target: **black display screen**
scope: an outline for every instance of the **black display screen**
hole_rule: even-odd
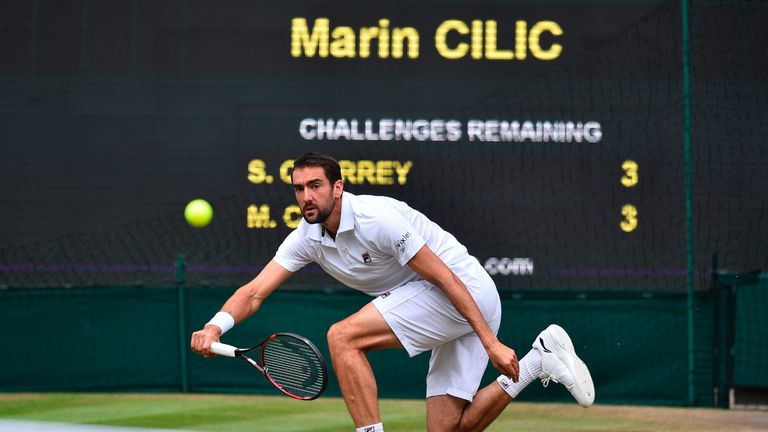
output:
[[[402,199],[454,234],[486,267],[501,289],[640,289],[685,290],[690,262],[688,226],[702,220],[687,220],[686,151],[683,51],[680,8],[676,2],[470,2],[237,2],[38,2],[4,6],[2,50],[10,54],[0,69],[4,103],[2,119],[2,228],[3,283],[9,285],[149,283],[173,279],[172,265],[177,254],[185,255],[190,282],[240,284],[254,275],[299,220],[289,177],[292,160],[308,150],[325,152],[340,160],[347,190],[357,194],[380,194]],[[205,198],[214,205],[214,221],[204,229],[189,228],[182,216],[184,205],[193,198]],[[708,245],[697,255],[697,275],[708,263],[713,244],[727,243],[716,231],[706,230]],[[761,252],[730,257],[733,266],[761,265]],[[310,269],[295,280],[315,283]]]

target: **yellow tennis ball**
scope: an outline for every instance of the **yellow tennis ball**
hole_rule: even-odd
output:
[[[192,227],[199,228],[207,226],[211,221],[213,217],[213,208],[208,202],[202,199],[196,199],[189,202],[185,208],[184,213],[185,218]]]

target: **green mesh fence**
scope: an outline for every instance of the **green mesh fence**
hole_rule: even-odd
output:
[[[179,308],[178,287],[102,287],[90,288],[19,290],[0,290],[0,328],[11,329],[0,349],[4,367],[0,369],[0,391],[178,391],[209,392],[276,393],[262,376],[226,358],[205,359],[187,352],[189,334],[206,322],[232,291],[226,288],[186,287],[183,308]],[[562,324],[569,332],[581,357],[589,364],[595,378],[598,403],[620,403],[685,405],[687,398],[686,375],[686,318],[684,297],[679,295],[618,296],[614,293],[592,293],[588,296],[549,292],[503,296],[503,321],[499,336],[522,356],[528,351],[535,335],[552,322]],[[362,307],[370,299],[356,292],[278,291],[266,301],[261,311],[228,333],[224,341],[236,345],[250,345],[273,332],[288,331],[302,334],[314,341],[329,361],[325,334],[330,325]],[[370,355],[382,397],[424,398],[428,353],[410,359],[402,350],[385,350]],[[553,385],[545,389],[536,382],[521,395],[520,400],[543,401],[568,401],[571,397],[562,386]],[[701,357],[711,361],[698,363],[700,374],[712,377],[712,343],[701,343]],[[696,404],[711,405],[711,379],[699,381],[701,397]],[[339,396],[337,381],[332,374],[327,394]],[[498,375],[490,365],[484,380],[485,385]],[[712,309],[712,301],[702,300],[700,310]]]
[[[760,387],[768,389],[768,330],[768,315],[765,310],[768,305],[768,279],[764,278],[760,283],[738,287],[736,291],[736,309],[733,353],[734,359],[734,385],[738,387]]]

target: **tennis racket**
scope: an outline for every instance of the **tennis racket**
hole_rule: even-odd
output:
[[[280,391],[290,397],[300,400],[313,400],[319,397],[327,387],[327,369],[324,359],[316,347],[307,339],[299,335],[290,333],[277,333],[270,336],[257,345],[243,349],[217,342],[212,343],[210,350],[214,353],[223,356],[240,358],[258,370]],[[255,360],[245,355],[245,353],[253,352],[260,348]]]

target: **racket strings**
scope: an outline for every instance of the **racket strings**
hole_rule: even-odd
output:
[[[318,395],[324,390],[325,382],[324,364],[313,348],[300,339],[289,336],[281,335],[270,340],[264,345],[262,355],[266,372],[276,385],[297,396],[310,398]]]

